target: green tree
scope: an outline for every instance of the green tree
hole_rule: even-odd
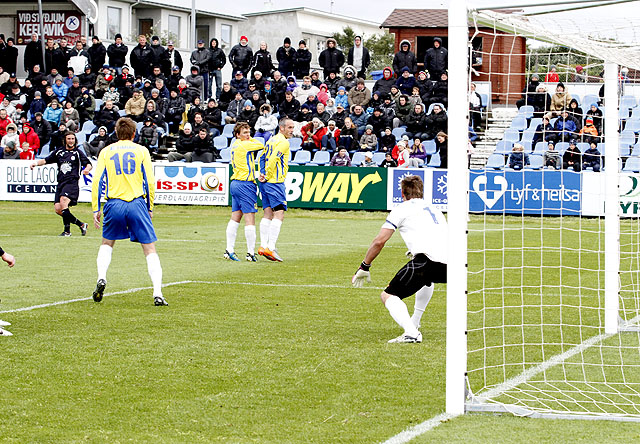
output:
[[[393,57],[394,36],[386,31],[382,34],[376,34],[369,37],[362,35],[364,46],[370,51],[371,62],[368,68],[368,72],[379,70],[391,65]],[[345,53],[345,59],[350,48],[353,46],[356,33],[351,27],[347,26],[340,33],[334,33],[331,37],[335,39],[339,48]]]

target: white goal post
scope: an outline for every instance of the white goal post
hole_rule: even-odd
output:
[[[632,200],[640,173],[630,167],[640,155],[640,133],[631,129],[636,115],[640,121],[640,83],[628,86],[620,68],[627,67],[640,71],[640,39],[630,18],[606,22],[597,29],[566,19],[566,12],[628,2],[584,0],[471,9],[464,0],[451,0],[448,12],[448,116],[449,158],[448,189],[449,256],[447,276],[446,357],[446,413],[456,415],[471,411],[502,412],[528,417],[640,421],[640,210],[621,219],[621,204],[628,180],[635,185],[626,194],[630,205],[640,206],[640,196]],[[545,165],[547,157],[528,139],[543,116],[564,119],[562,111],[528,111],[527,83],[533,74],[548,72],[559,59],[560,77],[568,80],[577,101],[594,100],[603,81],[604,91],[596,108],[603,108],[603,125],[597,138],[575,130],[566,140],[561,133],[553,143],[563,154],[578,141],[580,169],[556,171]],[[470,170],[467,149],[469,142],[469,89],[476,75],[492,83],[493,112],[480,129],[483,146],[496,148],[492,155],[503,156],[503,165]],[[525,152],[537,161],[520,169],[512,169],[508,163],[514,143],[525,146]],[[601,170],[589,167],[580,172],[584,152],[592,141],[601,152]],[[584,126],[590,104],[582,102],[577,122]],[[527,38],[528,49],[519,49],[515,38]],[[583,79],[577,60],[588,60]],[[526,60],[526,70],[514,63],[499,60]],[[547,79],[540,83],[554,89],[559,82]],[[475,52],[485,61],[470,67]],[[627,151],[620,149],[630,136],[633,140]],[[536,202],[526,194],[543,196]],[[536,59],[529,51],[537,47]],[[625,107],[636,98],[635,107]],[[510,192],[514,202],[506,203]]]

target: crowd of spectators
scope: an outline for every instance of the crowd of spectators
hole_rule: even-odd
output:
[[[24,66],[28,76],[21,82],[16,78],[17,54],[13,39],[0,36],[0,132],[4,157],[33,158],[47,144],[52,150],[59,146],[66,131],[92,133],[82,145],[88,156],[95,156],[114,139],[113,132],[117,118],[125,115],[140,123],[135,140],[155,152],[169,134],[174,139],[176,151],[170,154],[169,160],[215,160],[219,154],[212,139],[222,134],[226,124],[248,122],[253,134],[267,141],[277,130],[277,117],[289,117],[295,121],[294,136],[302,138],[302,149],[313,152],[325,150],[338,157],[343,146],[348,156],[359,151],[364,153],[383,152],[401,164],[422,165],[427,158],[419,153],[404,163],[399,146],[411,152],[424,140],[433,139],[447,129],[447,53],[437,38],[425,58],[425,71],[418,71],[409,42],[403,41],[391,67],[386,67],[371,89],[363,81],[372,58],[359,35],[345,54],[331,37],[317,58],[322,71],[311,70],[312,55],[302,39],[295,50],[287,36],[273,58],[265,42],[260,42],[257,51],[252,50],[244,35],[226,56],[214,37],[207,46],[201,39],[189,59],[189,75],[182,77],[184,60],[171,41],[164,47],[157,36],[139,36],[137,45],[129,52],[120,35],[107,47],[95,35],[89,44],[82,39],[71,45],[64,39],[58,42],[47,37],[43,59],[39,37],[34,34],[25,49]],[[233,75],[226,82],[221,71],[229,62]]]

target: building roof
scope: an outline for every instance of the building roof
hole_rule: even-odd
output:
[[[379,26],[379,23],[361,19],[328,12],[306,7],[296,7],[292,8],[271,10],[242,14],[243,16],[248,17],[264,15],[280,14],[290,12],[304,12],[313,15],[330,18],[347,20],[351,22],[355,22],[371,26]]]
[[[448,25],[448,9],[395,9],[391,13],[380,26],[386,28],[446,28]],[[495,10],[508,13],[514,12],[514,10]]]
[[[191,0],[124,0],[135,5],[139,5],[141,7],[154,7],[161,6],[161,7],[178,11],[189,12],[191,11]],[[208,6],[210,2],[198,2],[198,7],[196,10],[196,14],[227,19],[237,21],[243,21],[247,19],[241,15],[218,12],[217,8]]]

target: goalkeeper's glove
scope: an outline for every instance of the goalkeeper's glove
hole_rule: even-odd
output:
[[[412,254],[410,250],[405,253],[406,257],[410,259],[411,260],[415,259],[414,258],[414,255]]]
[[[369,283],[371,282],[371,279],[369,270],[371,265],[367,264],[363,261],[358,269],[352,278],[352,285],[357,288],[362,287],[365,280]]]

